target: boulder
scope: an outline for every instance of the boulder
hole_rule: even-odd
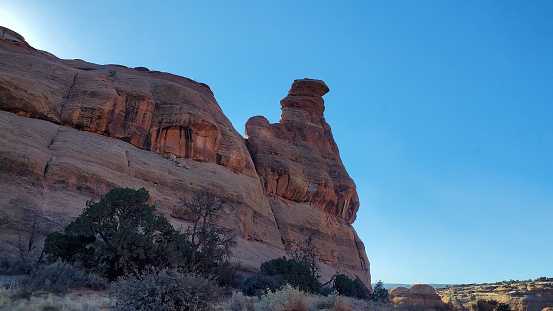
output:
[[[411,308],[425,310],[439,310],[452,309],[452,305],[444,303],[433,287],[425,284],[416,284],[409,288],[401,287],[397,287],[391,290],[389,294],[391,300],[397,305],[404,305]]]

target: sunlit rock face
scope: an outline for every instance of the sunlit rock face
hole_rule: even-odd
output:
[[[393,302],[395,304],[401,307],[409,308],[417,310],[452,310],[454,305],[444,303],[433,287],[425,284],[416,284],[409,288],[401,287],[397,287],[391,290],[389,294],[390,298]]]
[[[324,101],[322,96],[330,91],[324,82],[319,80],[304,79],[294,81],[288,95],[281,101],[282,113],[279,123],[270,125],[266,118],[260,116],[251,118],[246,125],[247,144],[264,187],[267,193],[274,194],[295,202],[312,202],[325,211],[331,214],[344,219],[351,224],[355,219],[359,206],[359,202],[354,182],[349,176],[340,159],[338,148],[333,138],[330,126],[326,122],[323,115],[324,109]]]
[[[185,78],[140,67],[132,68],[116,65],[98,65],[79,60],[63,60],[28,45],[23,37],[11,30],[0,27],[0,258],[15,254],[18,241],[25,238],[33,222],[37,222],[39,236],[61,229],[82,212],[88,200],[97,200],[114,187],[146,188],[156,209],[168,216],[176,228],[188,225],[175,211],[201,189],[208,189],[227,202],[220,224],[237,232],[238,245],[233,254],[245,270],[256,271],[262,262],[285,255],[292,240],[301,241],[313,234],[321,253],[323,282],[339,268],[342,272],[370,283],[369,265],[362,243],[351,226],[359,205],[354,185],[340,161],[337,148],[323,116],[324,104],[321,96],[329,90],[322,81],[300,80],[295,82],[288,96],[282,102],[283,118],[280,124],[271,125],[259,116],[248,121],[248,146],[223,113],[208,86]]]
[[[150,71],[144,68],[132,69],[115,65],[102,66],[78,60],[68,61],[58,59],[46,53],[38,51],[29,46],[22,37],[6,30],[3,42],[6,48],[2,51],[0,85],[1,109],[31,118],[37,118],[118,139],[128,142],[141,149],[149,150],[162,155],[173,155],[179,158],[191,158],[222,165],[251,176],[255,176],[253,164],[241,137],[235,130],[220,108],[208,86],[188,79],[164,73]]]
[[[23,37],[8,29],[0,29],[0,258],[15,254],[19,238],[25,239],[33,222],[37,221],[40,236],[63,227],[80,214],[90,199],[97,199],[114,187],[147,188],[152,202],[160,212],[170,216],[199,190],[208,188],[218,197],[229,201],[220,220],[222,225],[234,229],[239,239],[235,256],[246,269],[258,269],[261,262],[286,254],[271,208],[261,186],[243,138],[237,133],[221,110],[208,86],[185,78],[140,68],[132,69],[115,65],[97,65],[78,60],[62,60],[28,45]],[[178,217],[169,217],[177,229],[186,226],[186,222]]]
[[[285,240],[303,241],[310,235],[315,236],[321,251],[321,259],[331,265],[347,264],[351,268],[363,273],[365,280],[370,279],[368,262],[363,245],[351,225],[355,219],[359,204],[355,185],[341,162],[337,146],[333,138],[330,127],[323,116],[324,102],[322,96],[330,90],[322,80],[303,79],[294,81],[288,94],[281,102],[282,114],[279,123],[270,124],[266,118],[259,116],[250,118],[246,124],[246,140],[262,185],[269,198],[280,231]]]
[[[449,287],[437,289],[438,294],[441,296],[443,301],[451,303],[456,310],[464,310],[477,309],[478,301],[482,300],[485,301],[494,300],[500,303],[508,304],[511,310],[520,311],[553,311],[553,278],[541,277],[535,280],[519,281],[506,281],[493,283],[479,284],[470,284],[454,285]]]

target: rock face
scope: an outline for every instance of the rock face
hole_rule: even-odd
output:
[[[478,300],[482,300],[487,301],[492,299],[498,302],[508,304],[512,310],[523,311],[537,311],[553,309],[553,278],[543,277],[535,280],[521,281],[507,281],[490,284],[479,284],[457,285],[447,288],[438,289],[438,292],[444,301],[450,302],[454,305],[455,309],[466,309],[475,308]]]
[[[2,74],[0,78],[0,98],[2,110],[32,118],[37,118],[110,137],[121,139],[140,149],[152,151],[162,155],[172,154],[180,158],[190,158],[223,165],[250,176],[256,176],[251,159],[242,139],[222,112],[208,86],[183,78],[160,72],[151,72],[144,68],[134,69],[114,65],[102,66],[79,61],[63,61],[34,50],[24,42],[17,45],[3,45],[7,48],[2,51]]]
[[[258,242],[261,256],[244,255],[245,261],[256,258],[249,266],[255,267],[268,258],[285,254],[273,214],[261,187],[250,156],[243,139],[234,129],[221,110],[208,87],[185,78],[163,73],[112,65],[101,66],[78,60],[65,61],[30,47],[21,36],[3,29],[0,41],[0,172],[0,247],[5,253],[12,253],[19,235],[24,235],[32,222],[37,218],[42,234],[61,229],[81,212],[87,200],[97,199],[113,187],[144,187],[151,193],[152,201],[160,211],[169,214],[200,189],[207,188],[234,203],[224,210],[234,217],[222,217],[224,225],[236,229],[244,241]],[[172,218],[176,227],[183,225],[181,220]]]
[[[246,134],[247,144],[266,192],[294,202],[312,202],[327,212],[338,217],[342,218],[351,224],[355,219],[356,213],[359,207],[359,202],[355,185],[347,173],[340,159],[338,149],[332,135],[330,127],[326,122],[323,115],[324,109],[324,101],[322,96],[330,90],[322,81],[307,79],[294,81],[288,95],[281,100],[282,114],[279,123],[271,124],[263,117],[253,117],[246,124]]]
[[[337,146],[333,138],[330,127],[324,119],[324,101],[322,96],[330,90],[321,80],[302,79],[294,81],[287,96],[281,100],[282,114],[278,124],[270,124],[263,116],[251,117],[246,124],[246,141],[265,192],[269,195],[269,200],[282,236],[288,241],[303,241],[310,235],[314,235],[317,240],[324,241],[321,251],[321,258],[324,262],[336,265],[340,263],[354,267],[361,267],[368,275],[369,267],[363,244],[350,226],[354,220],[359,204],[355,186],[341,162]]]
[[[208,86],[185,78],[140,67],[133,69],[116,65],[98,65],[79,60],[62,60],[28,45],[23,37],[7,28],[0,28],[0,258],[13,254],[19,237],[25,238],[26,231],[36,219],[41,235],[61,229],[81,213],[87,200],[97,199],[113,187],[147,188],[158,211],[170,216],[175,227],[187,225],[174,211],[201,189],[208,189],[229,202],[221,221],[222,225],[235,230],[239,237],[235,258],[245,269],[256,270],[263,261],[285,255],[290,240],[302,241],[312,233],[322,253],[323,279],[333,273],[338,265],[346,273],[360,278],[370,284],[369,264],[362,243],[351,226],[359,205],[355,187],[339,159],[338,150],[323,116],[324,104],[321,96],[329,90],[320,80],[295,81],[287,97],[282,100],[283,118],[278,125],[270,125],[261,117],[252,118],[247,125],[247,143],[236,131],[221,110]]]
[[[441,310],[452,309],[452,305],[444,303],[433,287],[425,284],[416,284],[409,288],[401,287],[397,287],[391,290],[389,294],[392,301],[397,305],[404,305],[416,310],[418,309],[423,310]]]

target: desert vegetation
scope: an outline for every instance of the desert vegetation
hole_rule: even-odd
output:
[[[318,263],[319,250],[315,246],[313,235],[303,242],[293,242],[289,257],[276,258],[260,264],[260,274],[245,279],[236,274],[239,266],[229,261],[232,249],[236,244],[233,232],[216,224],[219,212],[226,202],[218,199],[208,191],[201,191],[193,199],[177,209],[190,224],[186,229],[176,230],[164,216],[155,212],[155,207],[148,204],[149,194],[145,189],[116,188],[111,190],[98,201],[89,201],[81,215],[65,227],[64,232],[53,232],[48,235],[42,248],[37,248],[34,226],[26,243],[20,243],[20,260],[4,267],[4,272],[18,275],[3,283],[0,295],[0,309],[19,310],[35,309],[40,310],[351,310],[388,309],[387,292],[380,282],[371,293],[360,279],[353,280],[338,271],[326,284],[321,284]]]
[[[495,300],[492,299],[488,300],[478,300],[476,304],[476,308],[475,309],[479,311],[510,311],[511,309],[509,305],[505,303],[498,302]]]

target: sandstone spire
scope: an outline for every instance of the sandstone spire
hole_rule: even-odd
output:
[[[346,171],[340,159],[337,146],[332,135],[331,129],[324,119],[324,101],[322,96],[330,90],[322,80],[302,79],[294,81],[287,96],[281,100],[282,114],[278,124],[270,124],[265,118],[260,116],[251,118],[246,125],[247,144],[251,154],[259,176],[267,193],[275,194],[291,201],[313,203],[326,212],[345,219],[350,223],[354,222],[359,205],[355,184]]]

